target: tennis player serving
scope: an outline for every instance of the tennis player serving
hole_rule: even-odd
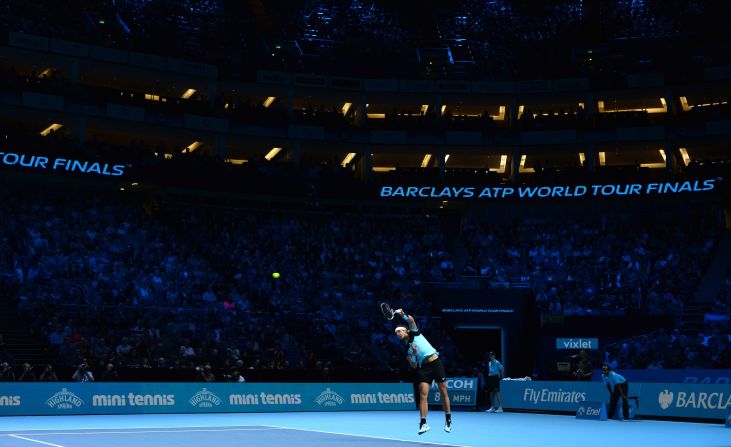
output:
[[[446,376],[444,367],[437,351],[420,332],[413,317],[407,314],[401,309],[397,309],[393,313],[402,318],[404,322],[399,322],[395,330],[396,336],[405,343],[407,359],[411,367],[416,369],[416,380],[418,380],[420,420],[418,434],[423,434],[430,430],[426,420],[428,409],[427,397],[432,381],[436,381],[440,393],[445,416],[444,431],[451,432],[452,424],[449,398],[445,380]]]

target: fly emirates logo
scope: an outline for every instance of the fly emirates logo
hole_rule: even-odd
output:
[[[540,403],[578,403],[586,400],[586,392],[572,391],[563,391],[562,389],[552,390],[546,388],[540,389],[526,388],[524,391],[524,402],[530,402],[536,405]]]

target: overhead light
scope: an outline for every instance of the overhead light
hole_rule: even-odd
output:
[[[521,155],[518,172],[521,173],[534,173],[536,169],[532,168],[525,168],[525,164],[527,159],[527,155],[523,154],[524,155]]]
[[[273,159],[282,151],[282,147],[273,147],[265,156],[266,161],[270,161]]]
[[[131,186],[139,186],[139,183],[137,182],[133,182],[132,181]]]
[[[386,117],[384,113],[368,113],[366,114],[367,118],[381,119],[385,119],[385,117]]]
[[[228,162],[234,165],[240,165],[249,161],[245,159],[228,159]]]
[[[182,99],[189,99],[195,94],[197,90],[192,88],[188,88],[181,96]]]
[[[55,132],[61,128],[63,127],[63,124],[53,123],[45,129],[40,132],[40,135],[45,136],[43,137],[48,136],[51,132]]]
[[[396,169],[396,167],[374,167],[371,169],[375,172],[386,172],[395,171]]]
[[[518,110],[518,117],[516,118],[520,119],[521,118],[524,111],[525,107],[524,105],[519,105]]]
[[[276,97],[270,96],[271,97],[267,97],[263,102],[263,106],[266,108],[269,108],[276,99]]]
[[[682,147],[678,149],[681,155],[683,162],[685,166],[688,166],[690,162],[690,159],[689,154],[686,148]]]
[[[346,102],[342,107],[341,111],[344,116],[346,115],[352,106],[352,103],[350,102]]]
[[[426,154],[423,159],[421,164],[421,168],[427,168],[431,159],[432,155],[430,154]]]
[[[36,76],[39,78],[46,77],[50,77],[53,72],[53,68],[49,67],[42,71]]]
[[[441,110],[441,115],[444,115],[446,110],[447,105],[446,107],[446,105],[442,105]]]
[[[606,162],[606,153],[602,151],[598,153],[599,162],[600,166],[605,166]]]
[[[682,110],[684,111],[682,112],[688,112],[692,107],[689,106],[687,99],[688,98],[684,96],[680,96],[682,97],[679,97]]]
[[[506,108],[506,106],[502,105],[500,107],[499,105],[499,110],[498,115],[490,115],[492,119],[497,121],[501,121],[505,120]],[[523,109],[519,109],[521,114]]]
[[[444,159],[444,164],[446,165],[449,158],[450,158],[450,154],[445,154]]]
[[[424,104],[422,105],[421,106],[421,114],[425,116],[428,110],[429,106],[428,104]]]
[[[500,162],[499,171],[497,172],[501,173],[505,173],[506,171],[508,155],[501,155]]]
[[[652,107],[646,108],[642,107],[630,108],[615,108],[610,111],[612,112],[630,112],[643,111],[649,114],[663,113],[667,113],[667,103],[665,98],[659,98],[660,104],[661,102],[661,107]],[[603,113],[607,112],[606,108],[605,101],[601,100],[597,100],[597,108],[599,113]]]
[[[342,161],[341,164],[342,167],[345,167],[353,160],[356,155],[356,153],[348,153]]]
[[[586,160],[585,153],[581,152],[580,151],[579,156],[580,166],[584,166]]]
[[[667,163],[667,159],[665,151],[663,149],[659,149],[659,152],[663,160],[663,162]]]
[[[204,142],[198,141],[194,141],[194,142],[187,146],[183,151],[184,154],[186,152],[191,153],[200,147],[203,143]]]

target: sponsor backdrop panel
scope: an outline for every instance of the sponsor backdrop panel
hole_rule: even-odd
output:
[[[289,383],[266,384],[262,383],[227,384],[175,383],[15,383],[0,385],[0,415],[118,414],[129,413],[167,413],[321,411],[391,410],[412,410],[415,404],[412,385],[399,383],[364,384],[360,383],[303,384]]]

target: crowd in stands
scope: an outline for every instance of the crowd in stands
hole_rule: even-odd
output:
[[[114,380],[120,367],[184,369],[233,378],[249,369],[350,369],[398,370],[403,364],[391,324],[382,318],[376,303],[388,299],[416,315],[446,356],[457,358],[456,348],[429,317],[430,310],[421,296],[421,283],[452,276],[439,223],[419,215],[372,216],[265,210],[174,207],[155,211],[143,202],[120,202],[104,196],[36,196],[4,191],[2,217],[5,234],[1,258],[4,299],[13,299],[30,326],[53,346],[56,366],[85,367],[75,378],[84,378],[88,368],[98,380]]]
[[[723,318],[706,324],[703,331],[696,334],[683,334],[680,330],[676,329],[669,333],[662,330],[640,336],[612,346],[605,351],[603,362],[614,368],[649,369],[693,369],[728,368],[731,362],[731,327],[728,314]]]
[[[719,215],[699,213],[695,215],[655,218],[647,218],[643,221],[594,223],[568,220],[522,219],[507,226],[484,223],[467,223],[463,228],[463,239],[469,254],[464,273],[485,277],[496,283],[527,282],[532,287],[538,308],[546,315],[621,315],[631,312],[681,315],[685,301],[691,296],[713,252],[721,231]]]
[[[0,249],[0,282],[5,298],[14,302],[27,326],[49,343],[55,366],[73,370],[73,380],[122,380],[124,368],[185,370],[198,381],[242,381],[250,370],[369,371],[396,371],[404,366],[391,324],[383,319],[375,305],[382,300],[390,301],[420,317],[419,324],[455,369],[467,370],[469,366],[438,320],[429,318],[431,310],[422,293],[424,281],[454,281],[456,276],[440,219],[409,212],[376,213],[308,208],[267,208],[168,203],[152,205],[147,199],[84,194],[43,194],[4,188],[0,213],[4,236]],[[597,224],[579,220],[524,219],[508,224],[464,224],[461,232],[467,252],[466,273],[487,277],[494,283],[525,282],[532,288],[538,310],[545,316],[625,315],[629,313],[680,315],[705,268],[720,232],[717,215],[699,210],[684,217],[663,215],[626,222],[620,218]],[[729,361],[728,279],[701,335],[651,333],[612,347],[604,360],[621,368],[721,367]],[[0,380],[54,380],[53,365],[15,364],[0,336]]]
[[[92,4],[75,0],[60,4],[56,2],[7,0],[0,9],[0,24],[3,29],[84,42],[108,47],[205,61],[219,65],[227,76],[251,75],[257,67],[291,71],[413,78],[420,75],[457,77],[476,76],[482,79],[540,78],[655,70],[722,63],[726,61],[721,2],[700,3],[689,0],[678,1],[670,8],[658,1],[633,2],[618,0],[588,6],[577,0],[556,0],[535,4],[512,0],[441,2],[402,2],[396,5],[386,1],[275,0],[257,5],[216,0],[187,0],[178,2],[125,0]],[[435,68],[434,60],[417,55],[432,50],[444,52],[443,67]],[[685,36],[694,36],[692,45],[685,43]],[[698,35],[718,36],[700,41]],[[597,49],[583,58],[587,47]],[[428,9],[428,14],[414,13]]]

